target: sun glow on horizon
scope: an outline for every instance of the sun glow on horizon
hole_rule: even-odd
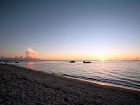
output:
[[[63,52],[57,53],[41,53],[43,52],[39,51],[39,56],[41,56],[39,58],[43,60],[97,60],[101,61],[112,60],[140,60],[140,57],[138,53],[128,53],[122,52],[116,53],[110,50],[94,50],[94,52],[91,51],[82,53],[78,52],[79,53],[67,53],[69,52],[65,53],[61,53]],[[16,53],[12,55],[13,54],[8,54],[4,56],[0,56],[3,57],[21,58],[19,57],[22,56],[22,58],[28,58],[26,57],[30,58],[28,57],[32,58],[30,57],[34,58],[37,57],[38,53],[38,52],[34,51],[34,50],[30,48],[28,49],[27,49],[25,53],[26,55],[26,56],[22,54],[16,54]]]

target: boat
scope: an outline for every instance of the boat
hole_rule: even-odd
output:
[[[75,63],[77,61],[68,61],[71,63]]]
[[[17,60],[15,63],[19,63]]]
[[[83,63],[92,63],[89,61],[83,61]]]

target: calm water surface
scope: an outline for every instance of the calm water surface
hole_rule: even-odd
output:
[[[71,77],[97,83],[104,85],[112,85],[125,88],[129,88],[133,89],[138,90],[140,91],[140,61],[103,61],[105,62],[97,61],[96,61],[91,62],[93,63],[87,64],[82,63],[84,62],[78,61],[75,63],[70,63],[67,61],[39,61],[35,62],[21,62],[18,64],[16,64],[16,65],[32,69],[49,73],[54,73],[60,75]]]

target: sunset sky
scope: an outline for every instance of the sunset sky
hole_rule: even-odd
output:
[[[5,57],[25,56],[27,49],[37,52],[38,56],[43,59],[61,60],[74,59],[79,60],[83,59],[96,60],[110,60],[119,59],[123,60],[127,59],[131,60],[132,59],[140,58],[140,0],[0,0],[0,57],[4,56]]]

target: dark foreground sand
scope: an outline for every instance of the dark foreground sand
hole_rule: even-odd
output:
[[[10,65],[0,65],[0,105],[140,105],[140,92],[136,91],[128,90],[119,88],[115,88],[106,86],[102,86],[90,83],[72,79],[64,78],[65,77],[56,76],[52,74],[48,74],[32,70],[28,70],[23,68]]]

